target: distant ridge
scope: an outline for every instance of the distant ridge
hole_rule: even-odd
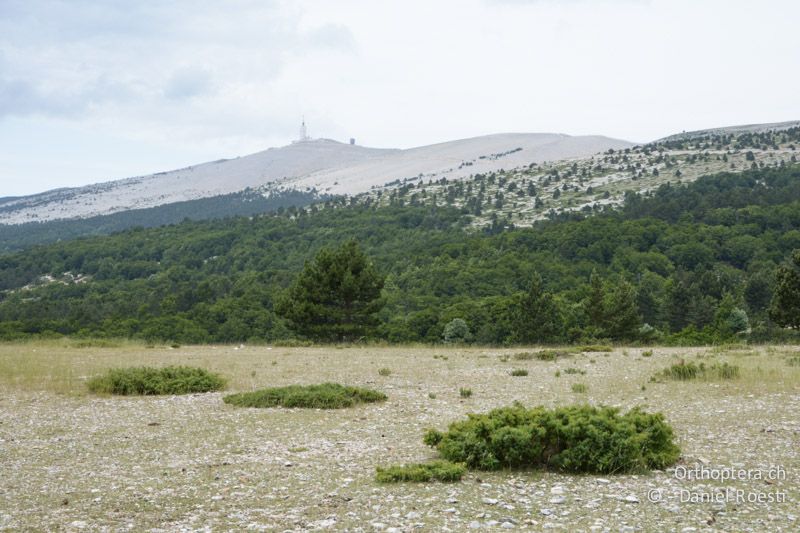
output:
[[[0,200],[0,224],[18,224],[93,217],[230,194],[252,189],[265,195],[288,190],[325,194],[357,194],[397,180],[419,176],[455,179],[479,172],[487,172],[545,161],[587,156],[613,148],[617,149],[632,146],[630,142],[598,136],[571,136],[560,134],[497,134],[436,144],[403,150],[371,148],[324,139],[307,140],[241,157],[204,163],[175,170],[74,188],[53,190],[34,195]]]
[[[723,127],[685,132],[674,134],[659,140],[661,141],[688,139],[713,134],[730,134],[753,133],[759,133],[769,131],[779,131],[789,129],[796,127],[800,127],[800,120],[796,121],[789,121],[773,123],[754,124]]]

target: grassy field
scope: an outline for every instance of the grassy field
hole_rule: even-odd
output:
[[[551,361],[513,357],[523,349],[401,347],[309,348],[208,346],[172,347],[125,343],[56,341],[0,345],[0,530],[200,530],[314,530],[429,530],[503,527],[521,529],[688,531],[718,530],[797,531],[800,527],[800,366],[788,362],[800,349],[782,346],[702,348],[616,348],[611,352],[577,352]],[[771,480],[682,480],[679,470],[620,476],[572,476],[535,471],[469,472],[461,483],[380,484],[375,481],[375,466],[430,461],[436,454],[422,443],[423,432],[429,427],[442,428],[467,414],[515,402],[549,407],[584,402],[663,412],[675,430],[684,455],[679,466],[760,470],[781,466],[786,478]],[[228,392],[249,391],[263,387],[334,382],[380,390],[389,400],[341,410],[245,409],[223,404],[224,392],[167,397],[115,397],[90,395],[85,381],[110,367],[192,365],[218,372],[228,379]],[[726,362],[741,367],[737,380],[651,381],[651,377],[679,360],[710,364]],[[725,490],[741,490],[743,494],[785,493],[786,502],[681,502],[681,495]],[[461,388],[472,389],[472,396],[461,397]],[[510,375],[521,368],[529,375]]]

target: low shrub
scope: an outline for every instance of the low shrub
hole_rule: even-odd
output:
[[[515,369],[510,372],[511,377],[512,376],[518,377],[527,376],[529,372],[525,369]]]
[[[308,340],[294,339],[281,339],[283,340],[278,340],[273,343],[273,346],[278,347],[308,347],[313,346],[313,342]]]
[[[571,388],[572,392],[575,393],[581,393],[579,394],[586,393],[588,390],[588,386],[582,383],[574,383]]]
[[[790,366],[800,366],[800,355],[797,355],[787,358],[787,364]]]
[[[496,470],[504,468],[533,468],[552,469],[564,472],[610,474],[660,469],[676,463],[681,451],[674,442],[672,429],[660,413],[649,414],[635,408],[624,414],[612,407],[573,406],[550,409],[539,407],[528,409],[518,403],[510,407],[499,408],[484,414],[469,414],[467,419],[452,423],[446,432],[430,430],[425,434],[424,443],[437,449],[443,459],[464,464],[470,468],[482,470]]]
[[[692,362],[687,362],[681,361],[680,363],[674,364],[663,370],[661,374],[664,378],[674,380],[683,381],[696,379],[701,372],[701,365],[698,365]]]
[[[89,391],[95,393],[121,395],[165,395],[209,392],[222,389],[225,385],[225,379],[204,369],[181,366],[169,366],[161,368],[142,367],[115,369],[108,370],[106,374],[94,377],[87,382]]]
[[[593,345],[585,345],[580,347],[578,351],[585,352],[613,352],[613,347],[609,345],[591,344]]]
[[[384,376],[385,377],[391,375],[392,372],[391,369],[387,368],[380,368],[378,372],[380,376]]]
[[[383,483],[406,482],[427,482],[431,481],[452,482],[460,481],[465,473],[466,469],[465,465],[441,460],[429,463],[413,464],[399,466],[381,467],[377,467],[376,472],[376,481]]]
[[[472,396],[472,390],[468,388],[460,388],[459,390],[459,394],[461,398],[468,398]]]
[[[70,342],[69,347],[81,349],[86,348],[113,348],[122,346],[122,342],[118,340],[106,339],[96,339],[91,338],[87,339],[78,339]]]
[[[740,375],[740,367],[724,362],[720,364],[715,364],[708,368],[708,372],[714,377],[720,379],[737,379]]]
[[[386,395],[374,390],[341,385],[336,383],[325,383],[321,384],[304,386],[298,385],[270,388],[249,392],[238,393],[226,396],[223,401],[228,404],[243,407],[267,408],[272,407],[333,409],[350,407],[359,403],[370,403],[383,401],[387,399]]]
[[[681,381],[688,381],[702,378],[707,380],[714,379],[737,379],[740,375],[740,367],[725,362],[712,364],[708,366],[703,363],[697,364],[690,362],[681,361],[680,363],[672,365],[653,377]]]
[[[543,350],[535,353],[536,359],[544,361],[554,361],[560,358],[567,357],[573,355],[573,353],[565,350]]]
[[[564,371],[565,374],[576,374],[585,375],[587,372],[584,370],[576,368],[571,367],[569,368],[565,368]]]
[[[654,350],[645,350],[647,351],[643,351],[641,354],[642,357],[652,357],[654,352],[652,351]]]

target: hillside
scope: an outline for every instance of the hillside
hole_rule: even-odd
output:
[[[739,172],[756,169],[776,168],[797,163],[797,147],[800,143],[800,127],[770,129],[770,124],[757,127],[725,128],[683,137],[677,136],[640,146],[609,150],[588,157],[534,164],[489,173],[476,171],[466,178],[458,181],[423,177],[405,180],[394,188],[375,191],[357,197],[354,201],[368,205],[446,205],[458,208],[472,216],[472,225],[479,227],[501,224],[506,225],[529,226],[538,220],[576,212],[589,213],[622,204],[628,193],[647,193],[666,183],[690,183],[702,176],[722,172]],[[735,134],[727,129],[741,131]]]
[[[754,338],[781,338],[782,330],[771,323],[768,313],[776,269],[800,243],[800,169],[792,165],[763,169],[757,164],[755,169],[703,177],[689,184],[660,186],[649,194],[627,194],[622,208],[539,221],[529,228],[498,224],[481,231],[475,230],[473,217],[456,206],[359,204],[340,197],[304,210],[291,209],[280,215],[185,223],[43,246],[0,257],[0,338],[61,334],[133,337],[176,340],[182,342],[277,340],[295,336],[273,310],[276,299],[320,248],[356,239],[387,277],[384,292],[386,303],[373,337],[392,342],[441,341],[444,326],[457,317],[466,320],[473,341],[489,345],[519,342],[518,307],[536,274],[551,297],[558,327],[541,340],[560,342],[597,338],[702,342],[731,339],[730,316],[745,317]],[[598,293],[604,309],[601,322],[590,309],[590,294]]]
[[[325,209],[324,201],[336,195],[348,197],[347,202],[365,205],[449,205],[470,216],[472,227],[529,226],[536,221],[577,212],[588,213],[623,204],[626,193],[651,191],[665,183],[686,183],[715,172],[739,172],[756,168],[775,168],[796,162],[800,131],[795,122],[710,129],[682,134],[639,146],[603,137],[574,137],[550,134],[499,134],[404,150],[375,150],[324,140],[302,142],[229,161],[217,162],[131,181],[112,182],[94,187],[56,191],[30,197],[0,200],[0,252],[22,249],[27,246],[90,235],[100,235],[139,226],[146,227],[176,223],[188,218],[195,220],[264,213],[283,208],[302,208],[316,202],[315,209]],[[47,220],[51,217],[67,216],[74,207],[83,213],[94,213],[114,198],[120,199],[117,212]],[[156,195],[144,185],[158,187],[164,182],[171,193]],[[191,173],[195,189],[183,189]],[[233,180],[224,177],[235,169],[242,171]],[[132,208],[123,205],[139,195]],[[194,199],[176,201],[184,196],[199,196]],[[292,171],[299,175],[274,177]],[[227,188],[238,191],[216,195]],[[257,185],[239,190],[246,182]]]
[[[258,188],[286,178],[304,176],[315,171],[351,165],[392,151],[349,145],[327,140],[296,143],[233,159],[215,161],[166,172],[68,189],[59,189],[31,196],[0,200],[0,224],[10,224],[90,217],[234,193],[249,188]]]
[[[627,142],[601,137],[574,137],[552,134],[506,134],[481,137],[404,150],[369,148],[322,139],[299,142],[234,159],[214,161],[177,170],[69,189],[60,189],[26,197],[0,199],[0,224],[12,224],[92,217],[239,192],[248,188],[258,190],[266,195],[282,190],[315,191],[326,194],[357,194],[399,179],[420,175],[462,177],[473,171],[489,171],[547,160],[586,156],[606,149],[632,146]]]

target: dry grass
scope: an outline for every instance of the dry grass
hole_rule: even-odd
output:
[[[467,476],[458,485],[379,485],[374,480],[376,466],[428,462],[434,456],[421,440],[427,427],[445,429],[452,420],[515,402],[552,407],[579,402],[661,411],[674,428],[688,465],[702,458],[715,465],[784,466],[789,476],[773,488],[786,488],[795,502],[800,495],[800,455],[796,446],[800,428],[800,367],[787,365],[787,358],[800,352],[792,347],[750,347],[746,350],[657,348],[652,357],[640,358],[641,348],[627,348],[629,358],[618,348],[607,357],[578,354],[558,361],[526,361],[527,379],[514,378],[500,358],[521,350],[399,347],[382,348],[189,346],[173,349],[125,342],[113,347],[77,347],[67,340],[0,345],[0,456],[6,476],[0,477],[0,530],[117,529],[217,529],[303,530],[326,526],[350,530],[379,522],[387,527],[464,530],[473,520],[485,524],[507,517],[536,531],[550,526],[587,530],[597,521],[613,531],[634,523],[645,530],[705,529],[710,515],[721,529],[792,530],[797,526],[795,505],[741,505],[716,515],[710,505],[680,504],[674,490],[694,483],[676,481],[669,472],[640,476],[618,476],[602,484],[591,476],[576,477],[534,472],[502,472]],[[100,398],[86,394],[86,379],[110,367],[185,365],[203,367],[227,377],[229,392],[330,381],[377,389],[389,396],[385,403],[364,405],[338,412],[290,409],[238,409],[224,404],[220,393],[158,398]],[[732,381],[654,383],[641,390],[650,376],[681,358],[708,363],[728,361],[741,367],[741,377]],[[664,488],[670,494],[661,505],[646,502],[649,488]],[[564,488],[566,505],[550,503],[556,486]],[[587,384],[586,394],[572,393],[573,383]],[[459,397],[460,387],[475,391],[469,400]],[[641,501],[637,505],[623,502],[631,493]],[[380,368],[391,368],[391,375],[379,376]],[[568,367],[587,372],[567,374]]]

